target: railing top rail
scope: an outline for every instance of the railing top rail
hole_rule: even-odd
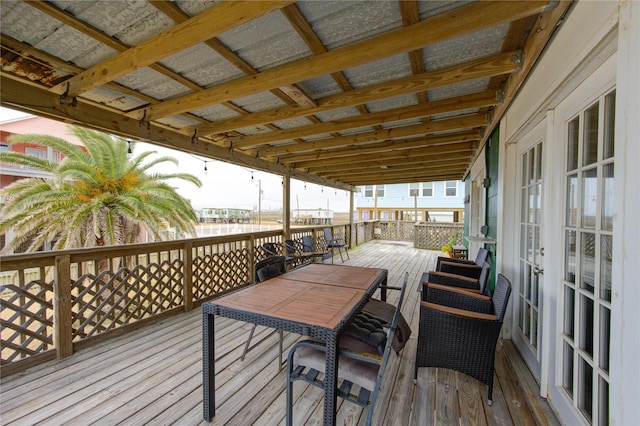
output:
[[[155,251],[166,251],[184,248],[185,244],[189,243],[194,246],[242,241],[247,241],[254,237],[258,238],[282,235],[282,230],[237,234],[232,234],[221,236],[204,237],[165,241],[108,246],[83,248],[49,251],[24,253],[0,255],[0,259],[3,269],[13,266],[20,266],[27,261],[32,266],[43,266],[50,265],[54,258],[66,255],[70,256],[72,262],[77,262],[85,260],[92,260],[102,256],[111,257],[115,255],[135,255],[149,252],[151,247]]]

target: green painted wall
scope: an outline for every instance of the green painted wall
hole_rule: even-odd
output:
[[[485,149],[485,156],[487,175],[490,181],[486,194],[486,220],[485,224],[488,228],[486,236],[495,240],[497,240],[498,202],[498,185],[499,155],[499,127],[496,127],[487,142]],[[498,249],[496,245],[488,245],[487,247],[491,252],[491,257],[492,267],[489,285],[492,290],[495,284],[496,270],[497,269],[495,251]]]

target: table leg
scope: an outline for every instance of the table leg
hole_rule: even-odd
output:
[[[325,382],[324,412],[323,423],[325,425],[335,425],[336,421],[337,389],[338,360],[337,347],[338,336],[333,336],[333,338],[327,340],[326,345],[327,350],[326,355]]]
[[[215,358],[214,331],[214,315],[203,312],[203,319],[202,323],[203,331],[203,351],[202,355],[203,369],[203,419],[209,423],[215,414],[215,367],[214,362]]]

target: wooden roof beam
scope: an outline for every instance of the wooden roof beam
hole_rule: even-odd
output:
[[[269,90],[283,85],[295,83],[356,66],[390,56],[421,48],[429,44],[453,38],[506,22],[512,21],[544,11],[550,2],[506,2],[496,1],[475,3],[438,16],[433,17],[411,26],[402,28],[382,35],[322,54],[276,67],[256,75],[238,79],[210,88],[202,92],[179,97],[132,112],[131,117],[139,120],[143,118],[150,120],[158,119],[187,111]],[[255,3],[262,5],[265,2],[241,2],[242,7]],[[207,39],[217,34],[211,34]]]
[[[384,169],[394,166],[399,166],[413,164],[435,163],[447,159],[465,159],[468,161],[473,150],[469,143],[464,146],[456,148],[454,152],[449,152],[444,149],[446,147],[437,147],[441,150],[421,155],[413,155],[409,157],[405,155],[396,157],[392,155],[387,158],[375,160],[368,159],[360,161],[360,158],[356,156],[353,162],[334,162],[330,160],[325,164],[315,166],[301,165],[297,168],[307,169],[310,173],[319,173],[335,171],[341,171],[375,169]]]
[[[276,1],[264,0],[259,2],[229,2],[221,3],[182,23],[144,42],[90,68],[55,87],[54,91],[72,98],[94,88],[114,80],[137,69],[149,65],[198,43],[212,38],[217,35],[285,6],[293,1]]]
[[[339,157],[354,156],[360,156],[375,153],[381,153],[400,149],[421,148],[437,145],[446,144],[452,144],[458,142],[473,142],[479,140],[480,136],[479,131],[473,131],[459,132],[447,134],[422,136],[417,138],[394,140],[357,146],[351,146],[343,148],[324,150],[319,152],[295,153],[278,157],[277,158],[284,161],[310,161],[317,160],[320,153],[323,160]],[[258,156],[265,158],[262,154]]]
[[[440,132],[459,131],[469,130],[486,125],[486,116],[478,114],[456,118],[439,120],[416,125],[392,128],[379,131],[344,136],[323,140],[306,142],[301,146],[306,150],[317,150],[342,147],[355,144],[360,144],[366,142],[372,142],[426,135]],[[325,155],[322,151],[315,155]],[[292,158],[287,158],[288,162]]]
[[[449,85],[497,75],[511,73],[519,69],[519,64],[513,59],[520,57],[521,51],[515,51],[490,56],[420,74],[357,89],[344,93],[327,96],[318,100],[318,108],[303,109],[296,105],[292,105],[255,113],[214,123],[187,128],[191,131],[196,129],[200,135],[222,133],[236,129],[319,113],[413,93],[417,91]],[[259,139],[252,137],[257,142],[253,142],[247,137],[243,139],[234,140],[234,146],[245,147],[259,143]],[[263,140],[268,140],[269,136],[265,135]],[[499,102],[496,98],[495,103]]]
[[[485,91],[458,97],[439,100],[423,104],[412,105],[400,108],[372,113],[300,127],[257,135],[238,138],[233,138],[233,147],[236,148],[262,145],[285,140],[308,137],[381,124],[390,124],[394,122],[465,110],[491,106],[499,103],[495,91]]]
[[[316,168],[321,169],[325,167],[350,165],[354,168],[360,167],[360,164],[375,163],[382,165],[399,160],[407,162],[411,162],[413,158],[420,160],[427,158],[441,158],[442,156],[453,155],[461,152],[470,157],[475,147],[475,143],[463,143],[459,144],[452,144],[450,147],[453,151],[449,153],[442,147],[438,147],[392,151],[382,155],[378,154],[374,154],[359,156],[343,157],[325,160],[317,160],[312,162],[290,163],[282,163],[299,169],[316,170]]]
[[[248,75],[255,75],[260,72],[240,57],[215,37],[204,42],[209,47],[225,59]],[[273,94],[281,99],[288,104],[295,103],[303,107],[308,108],[318,106],[313,99],[309,98],[298,86],[291,84],[272,90]],[[191,17],[179,8],[175,3],[171,2],[155,0],[149,0],[150,5],[151,4],[170,18],[179,24],[186,21]],[[229,104],[236,108],[233,104],[225,102],[225,106],[229,107]],[[243,114],[247,113],[243,110],[241,110]],[[291,7],[291,5],[285,7]]]
[[[434,171],[427,171],[419,174],[415,172],[394,174],[387,173],[381,174],[358,177],[350,177],[345,181],[354,186],[373,185],[381,184],[404,183],[426,182],[450,180],[462,180],[464,174],[464,170],[459,168],[447,170],[441,169]]]
[[[122,137],[132,138],[176,150],[254,169],[290,177],[344,190],[353,190],[352,186],[340,182],[332,181],[274,163],[223,148],[204,141],[198,141],[175,131],[169,127],[156,124],[141,127],[138,121],[122,115],[120,111],[79,98],[76,105],[60,105],[58,95],[34,83],[24,81],[0,72],[0,105],[37,115],[98,130]]]

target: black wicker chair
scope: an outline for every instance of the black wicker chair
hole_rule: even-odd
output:
[[[281,256],[271,256],[256,263],[255,272],[255,279],[256,283],[259,283],[283,274],[286,272],[285,257]],[[283,347],[283,330],[274,330],[252,345],[251,344],[257,325],[254,323],[245,345],[241,358],[243,361],[247,353],[275,333],[278,332],[279,334],[280,366],[285,363],[282,359]]]
[[[436,284],[440,284],[463,288],[480,293],[486,293],[488,280],[491,272],[491,263],[488,258],[483,264],[479,278],[473,278],[463,275],[459,275],[446,272],[432,271],[423,273],[421,280],[421,284],[417,290],[421,291],[423,283],[427,282]]]
[[[488,403],[492,403],[495,351],[511,291],[511,284],[507,278],[499,273],[494,293],[491,298],[484,295],[470,293],[463,290],[446,288],[446,286],[429,286],[425,287],[426,301],[421,301],[418,339],[415,366],[414,381],[417,381],[418,369],[422,367],[435,367],[453,369],[474,377],[488,386]]]
[[[475,260],[457,259],[444,256],[438,256],[436,263],[436,271],[441,272],[465,276],[476,279],[478,280],[482,271],[482,267],[487,260],[490,259],[488,250],[484,248],[479,248]]]
[[[383,336],[382,351],[378,344],[379,340],[374,344],[361,337],[361,333],[350,333],[349,328],[353,323],[348,324],[339,342],[338,376],[342,382],[337,390],[338,396],[362,407],[368,409],[366,425],[371,425],[373,411],[384,373],[389,360],[395,333],[397,332],[401,309],[409,273],[405,273],[404,280],[392,321],[386,332],[381,324],[370,333],[372,337]],[[289,353],[287,364],[286,402],[287,412],[287,426],[292,424],[293,381],[301,380],[323,389],[325,365],[326,347],[322,341],[304,340],[295,344]],[[373,325],[375,320],[366,325]]]

